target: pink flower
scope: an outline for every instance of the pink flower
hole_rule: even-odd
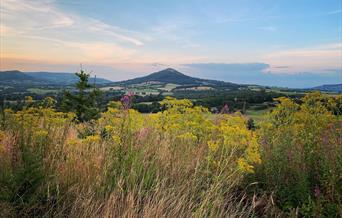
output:
[[[121,98],[121,102],[123,106],[124,109],[126,110],[130,109],[132,105],[132,101],[133,95],[130,91],[127,95],[125,95]]]
[[[229,107],[226,103],[223,108],[221,110],[221,114],[225,114],[229,113]]]

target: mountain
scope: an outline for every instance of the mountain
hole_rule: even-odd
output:
[[[71,85],[77,82],[79,78],[75,74],[71,73],[63,73],[41,72],[22,72],[15,70],[11,71],[0,71],[0,85]],[[102,78],[96,78],[96,84],[103,84],[110,83],[113,82]],[[89,81],[91,84],[94,82],[94,78],[90,78]]]
[[[42,72],[28,72],[24,74],[26,74],[37,79],[48,81],[54,84],[70,84],[70,85],[75,83],[79,80],[77,76],[75,74],[71,73],[62,73]],[[96,83],[99,84],[111,83],[112,81],[101,78],[96,78]],[[89,80],[89,83],[94,83],[95,78],[93,77],[92,76]]]
[[[321,91],[330,92],[342,93],[342,84],[326,84],[328,85],[323,85],[311,88],[309,89],[313,90],[317,90]]]
[[[19,71],[14,70],[12,71],[0,71],[0,84],[5,85],[11,85],[28,83],[32,84],[36,84],[41,82],[43,81],[38,80],[35,78],[31,76],[26,74]]]
[[[185,86],[185,85],[192,86],[190,85],[198,86],[202,85],[211,86],[224,86],[239,87],[239,85],[232,83],[222,81],[203,79],[188,76],[176,70],[171,68],[168,68],[161,71],[150,74],[146,76],[119,82],[118,83],[122,85],[131,85],[145,83],[171,83],[180,85]]]

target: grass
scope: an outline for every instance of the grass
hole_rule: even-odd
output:
[[[0,113],[0,209],[2,217],[299,217],[338,217],[342,215],[341,190],[340,181],[342,170],[337,163],[341,160],[342,149],[339,145],[341,140],[340,109],[336,107],[338,99],[326,99],[319,94],[314,93],[302,99],[303,104],[299,105],[290,99],[282,98],[270,116],[265,114],[267,110],[248,111],[247,117],[240,114],[210,114],[206,108],[192,106],[191,100],[178,100],[168,97],[159,103],[167,110],[156,114],[143,114],[119,104],[114,104],[96,120],[80,123],[76,121],[73,113],[58,112],[48,106],[35,108],[27,104],[22,111],[7,110]],[[261,120],[265,118],[266,122],[254,129],[248,127],[248,116]],[[332,104],[326,106],[321,102],[328,102]]]
[[[40,94],[55,93],[61,92],[59,91],[61,90],[53,89],[48,89],[32,88],[28,88],[27,91],[31,93]]]
[[[164,87],[159,88],[159,90],[167,91],[170,92],[175,88],[179,86],[181,86],[176,84],[171,83],[167,83]]]
[[[218,116],[215,121],[207,119],[207,115],[195,109],[187,108],[187,114],[179,114],[175,108],[158,115],[144,115],[132,110],[127,111],[111,108],[98,121],[78,124],[73,122],[72,114],[59,113],[49,109],[28,108],[17,113],[8,111],[2,120],[6,119],[5,126],[0,132],[0,208],[4,217],[27,217],[36,216],[59,217],[227,217],[249,216],[253,213],[250,201],[237,190],[243,178],[243,171],[239,170],[237,160],[244,152],[245,147],[237,144],[232,145],[235,149],[224,147],[208,147],[207,141],[222,138],[228,123],[224,124],[216,130],[215,122],[222,122]],[[240,128],[245,129],[242,117],[227,118],[238,124]],[[176,102],[177,107],[188,107],[190,101],[181,100]],[[242,130],[240,137],[254,137]],[[215,137],[211,133],[215,129]],[[220,160],[219,164],[213,160]],[[194,124],[191,119],[197,120]]]
[[[267,112],[268,114],[271,110],[271,108],[266,108],[268,109],[260,110],[246,110],[246,116],[253,119],[253,120],[257,122],[257,123],[265,120],[267,116]]]

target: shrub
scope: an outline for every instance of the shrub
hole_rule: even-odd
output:
[[[341,203],[342,191],[341,187],[342,177],[342,169],[341,122],[339,118],[333,115],[326,104],[327,100],[325,96],[319,93],[313,93],[305,96],[302,100],[302,104],[300,105],[287,98],[281,98],[277,100],[281,101],[269,116],[269,121],[262,124],[259,130],[260,140],[262,145],[261,149],[262,163],[256,170],[256,180],[261,181],[261,188],[268,191],[270,193],[274,191],[277,199],[277,206],[289,213],[294,210],[298,209],[301,216],[322,216],[336,217],[342,213]]]
[[[167,98],[161,103],[166,109],[156,114],[144,115],[124,105],[112,102],[106,112],[102,113],[100,119],[82,123],[74,122],[74,114],[57,112],[48,106],[38,108],[28,107],[19,112],[5,111],[0,138],[0,166],[1,208],[11,216],[131,216],[236,216],[240,214],[252,214],[251,208],[239,191],[239,185],[244,175],[254,172],[254,166],[260,163],[259,148],[255,134],[246,128],[247,121],[241,114],[225,115],[213,118],[207,110],[201,107],[194,107],[190,101]]]

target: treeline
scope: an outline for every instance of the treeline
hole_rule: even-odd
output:
[[[0,107],[5,108],[10,108],[16,111],[22,109],[25,104],[25,97],[30,96],[34,99],[34,103],[37,105],[47,97],[53,97],[56,101],[55,108],[60,111],[75,110],[70,106],[75,105],[71,102],[77,101],[77,98],[66,100],[72,96],[78,96],[80,92],[85,93],[82,95],[87,95],[96,89],[96,94],[86,101],[95,101],[98,112],[104,111],[110,101],[119,101],[125,93],[121,91],[101,91],[88,82],[90,76],[83,71],[77,75],[80,81],[76,85],[76,87],[59,87],[64,90],[57,92],[47,92],[51,88],[59,88],[57,87],[49,87],[46,92],[40,94],[36,93],[26,92],[27,87],[18,88],[18,90],[8,90],[0,95]],[[238,111],[244,112],[248,109],[259,110],[266,109],[270,107],[274,107],[274,98],[285,96],[283,93],[267,92],[263,89],[259,91],[255,91],[247,89],[237,90],[239,89],[229,90],[220,89],[220,90],[193,91],[189,90],[185,91],[179,90],[175,90],[173,96],[178,99],[190,99],[196,105],[206,107],[214,113],[222,110],[225,105],[228,105],[231,112]],[[160,102],[166,97],[162,95],[137,96],[139,95],[134,96],[133,108],[142,113],[155,113],[161,110]],[[294,94],[287,96],[294,99],[298,99],[304,95],[294,93]],[[79,89],[80,82],[84,83],[85,89],[83,91]],[[69,107],[65,106],[69,103]]]

